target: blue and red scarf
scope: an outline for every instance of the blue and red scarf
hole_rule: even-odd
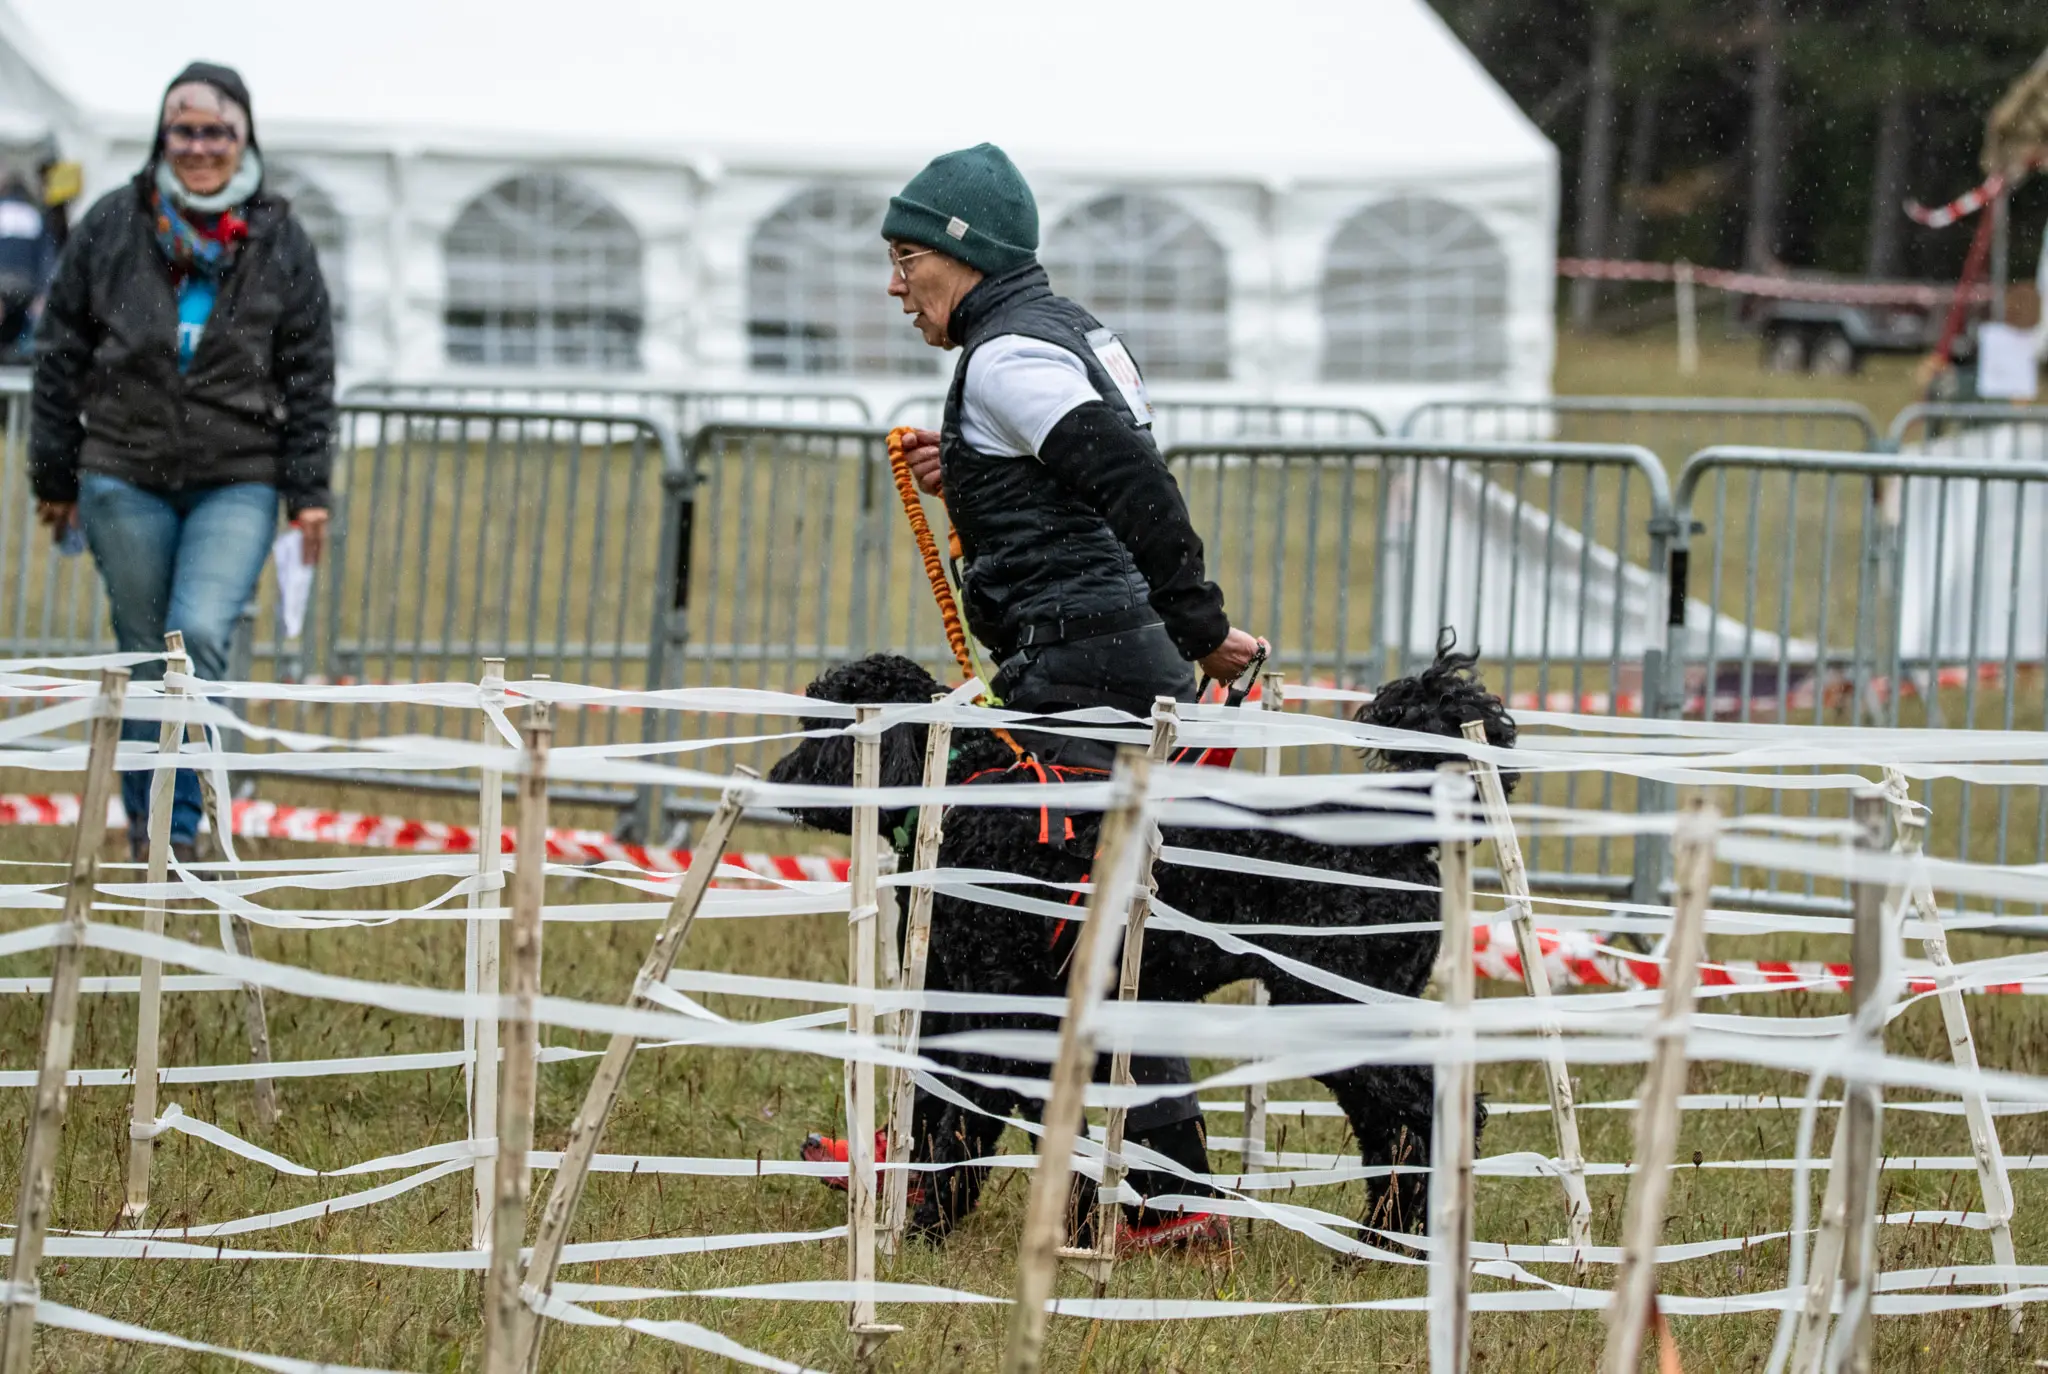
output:
[[[170,267],[177,298],[176,356],[179,372],[188,372],[219,295],[220,284],[248,235],[248,225],[238,204],[202,220],[194,220],[160,189],[151,193],[157,242]]]
[[[241,213],[241,205],[232,206],[218,214],[197,220],[191,218],[159,190],[152,190],[151,201],[157,243],[178,282],[197,276],[217,283],[232,265],[240,246],[248,238],[248,223]]]

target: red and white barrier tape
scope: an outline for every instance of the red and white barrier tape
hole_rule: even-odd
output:
[[[1538,940],[1552,985],[1651,991],[1660,985],[1662,964],[1656,960],[1632,956],[1602,945],[1594,932],[1560,931],[1538,928]],[[1784,988],[1833,993],[1848,993],[1854,975],[1850,964],[1813,961],[1742,960],[1701,963],[1698,980],[1702,987]],[[1520,983],[1523,966],[1510,928],[1503,924],[1474,929],[1474,966],[1481,977]],[[1971,986],[1964,991],[1998,994],[2048,994],[2048,979]],[[1915,995],[1937,991],[1933,978],[1907,979],[1907,991]]]
[[[1909,201],[1904,206],[1906,215],[1920,225],[1931,228],[1943,228],[1976,213],[1994,200],[2007,186],[2008,179],[2004,173],[1994,173],[1977,186],[1941,206],[1930,207]],[[2037,159],[2025,164],[2010,180],[2011,187],[2016,188],[2033,172],[2044,164]]]
[[[478,848],[478,832],[472,827],[392,816],[291,806],[256,800],[235,801],[230,820],[235,837],[282,840],[427,853],[474,853]],[[682,872],[690,864],[691,851],[624,843],[601,831],[554,827],[547,834],[548,858],[572,862],[625,861],[650,872]],[[847,881],[848,860],[829,856],[746,853],[730,856],[730,861],[766,876],[797,881]],[[79,816],[77,795],[0,794],[0,825],[73,825]],[[125,814],[117,801],[110,803],[110,827],[126,827]],[[502,831],[502,853],[516,851],[514,829]]]
[[[1951,303],[1955,289],[1936,284],[1901,282],[1839,282],[1690,266],[1691,279],[1699,286],[1737,294],[1826,303],[1902,306],[1933,310]],[[1558,276],[1601,280],[1675,282],[1679,275],[1679,264],[1621,260],[1562,258],[1557,261]],[[1990,287],[1980,284],[1971,290],[1972,300],[1989,301]]]
[[[232,820],[235,836],[425,853],[474,853],[478,835],[473,827],[383,815],[325,810],[250,800],[233,803]],[[1662,977],[1660,963],[1607,948],[1590,931],[1537,930],[1552,986],[1654,990]],[[1708,987],[1803,987],[1815,992],[1847,992],[1852,972],[1848,964],[1774,961],[1726,961],[1701,965],[1700,983]],[[691,851],[625,844],[600,831],[559,828],[547,832],[548,857],[571,862],[622,860],[650,872],[681,872],[689,866]],[[796,881],[847,882],[849,861],[842,857],[751,853],[729,855],[727,861],[767,876]],[[0,794],[0,825],[69,826],[77,823],[79,802],[75,794]],[[1522,963],[1507,925],[1478,927],[1474,933],[1475,968],[1482,977],[1519,983]],[[1972,990],[1996,993],[2048,993],[2048,982],[1999,984]],[[126,826],[118,799],[110,803],[110,827]],[[1934,992],[1932,979],[1914,979],[1908,991]],[[514,830],[502,831],[503,852],[515,852]]]

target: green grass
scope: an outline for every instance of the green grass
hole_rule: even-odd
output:
[[[44,1265],[48,1296],[105,1315],[249,1349],[416,1370],[453,1370],[473,1364],[482,1331],[476,1277],[327,1262],[64,1261]],[[656,1050],[638,1059],[605,1148],[650,1154],[791,1157],[806,1131],[838,1124],[838,1065],[772,1053]],[[1421,1315],[1342,1312],[1151,1325],[1053,1320],[1046,1368],[1063,1370],[1378,1371],[1427,1367]],[[760,525],[744,548],[728,532],[697,595],[702,641],[735,644],[795,628],[800,649],[766,665],[708,654],[684,681],[801,684],[851,614],[852,579],[814,572],[848,536],[792,519]],[[302,1163],[328,1169],[462,1135],[463,1077],[452,1071],[287,1081],[284,1121],[266,1133],[239,1084],[171,1086],[162,1099]],[[807,1179],[593,1178],[573,1240],[826,1228],[843,1220],[843,1201]],[[1420,1268],[1345,1262],[1287,1231],[1262,1224],[1229,1264],[1160,1257],[1119,1265],[1112,1295],[1344,1301],[1423,1294]],[[334,1197],[384,1179],[294,1180],[174,1134],[159,1141],[153,1221],[167,1225],[206,1223]],[[348,932],[256,932],[260,957],[401,984],[460,986],[462,931],[457,921],[414,921]],[[239,1239],[239,1246],[334,1253],[459,1249],[468,1238],[468,1178],[457,1175],[382,1205]],[[845,474],[730,459],[717,480],[758,483],[754,501],[794,513],[801,469],[806,511],[868,509],[888,538],[868,546],[902,594],[871,606],[871,633],[936,632],[887,489],[850,494]],[[87,1231],[119,1225],[128,1095],[124,1088],[75,1089],[58,1173],[57,1222]],[[606,1310],[696,1321],[761,1350],[825,1370],[854,1365],[840,1310],[827,1305],[679,1298]],[[458,1048],[459,1025],[274,995],[268,1008],[278,1060]],[[682,956],[692,966],[835,981],[843,977],[841,920],[706,921]],[[616,602],[593,613],[555,591],[565,568],[652,566],[645,540],[615,538],[601,557],[594,543],[558,541],[518,600],[473,613],[476,586],[453,606],[458,657],[421,664],[418,676],[468,676],[471,645],[504,612],[552,632],[564,613],[615,626]],[[842,1276],[843,1247],[827,1243],[565,1269],[565,1279],[687,1289]],[[917,1246],[882,1265],[882,1277],[1008,1294],[1025,1181],[1010,1173],[943,1252]],[[1672,1182],[1665,1239],[1675,1243],[1782,1229],[1790,1214],[1785,1174],[1679,1168]],[[1881,1320],[1879,1369],[2020,1368],[2048,1349],[2030,1332],[2015,1342],[1995,1312]],[[885,1307],[908,1330],[882,1350],[886,1370],[991,1369],[999,1358],[1006,1316],[1000,1307]],[[653,928],[559,923],[547,930],[546,990],[613,1003],[623,997]],[[1762,377],[1747,346],[1709,346],[1696,394],[1849,396],[1885,418],[1909,397],[1909,365],[1884,361],[1843,382]],[[1478,1317],[1474,1343],[1480,1370],[1585,1370],[1598,1358],[1597,1317]],[[1671,393],[1681,384],[1661,340],[1560,339],[1559,391]],[[166,999],[166,1064],[239,1062],[247,1056],[235,997],[193,993]],[[1677,1148],[1680,1161],[1790,1156],[1793,1112],[1692,1113]],[[549,1368],[639,1370],[729,1367],[645,1337],[574,1329],[552,1338]],[[1563,1229],[1555,1187],[1537,1179],[1479,1183],[1479,1240],[1544,1241]],[[1770,1344],[1769,1317],[1676,1318],[1688,1369],[1755,1369]],[[1659,1278],[1666,1291],[1710,1296],[1758,1291],[1783,1282],[1785,1248],[1772,1242],[1748,1253],[1671,1266]],[[2039,1063],[2039,1008],[2029,997],[1971,1000],[1983,1062],[2032,1072]],[[223,1362],[45,1332],[40,1367],[63,1371],[224,1369]],[[461,821],[471,808],[459,800],[265,780],[263,796]],[[1880,1236],[1885,1269],[1991,1260],[1981,1232],[1896,1226]],[[133,997],[86,998],[76,1061],[91,1068],[125,1064],[133,1053]],[[1317,511],[1319,557],[1338,526],[1327,475],[1253,492],[1194,487],[1193,502],[1288,502],[1294,529]],[[361,551],[375,622],[437,631],[417,578]],[[1223,534],[1218,566],[1249,578],[1248,606],[1284,593],[1307,549],[1233,543]],[[1886,1210],[1977,1206],[1973,1175],[1891,1172],[1882,1177]],[[592,1069],[585,1061],[543,1067],[537,1146],[558,1149]],[[1891,1113],[1885,1127],[1888,1154],[1967,1154],[1961,1119]],[[1982,788],[1966,834],[1954,796],[1936,791],[1934,849],[1986,853],[1999,794]],[[69,840],[62,832],[0,830],[8,882],[51,878]],[[0,1001],[0,1068],[32,1068],[40,1004],[18,996]],[[2021,1261],[2048,1254],[2048,1193],[2035,1170],[2015,1174]],[[1842,941],[1775,937],[1714,942],[1720,957],[1846,958]],[[448,458],[432,484],[421,466],[386,492],[435,503],[443,521],[484,497],[473,481],[456,497]],[[1889,1049],[1938,1061],[1947,1055],[1937,1009],[1927,1001],[1892,1024]],[[1699,1063],[1690,1092],[1796,1092],[1792,1076]],[[648,485],[595,457],[584,512],[605,492],[616,534]],[[1483,1153],[1553,1149],[1541,1114],[1497,1117]],[[1545,782],[1542,799],[1628,809],[1633,789],[1598,778]],[[1334,1119],[1274,1120],[1276,1149],[1346,1150]],[[1584,1116],[1588,1157],[1622,1161],[1633,1149],[1626,1113]],[[1540,1101],[1538,1075],[1516,1066],[1481,1071],[1480,1088],[1497,1101]],[[1840,998],[1795,993],[1735,1001],[1762,1014],[1834,1015]],[[2048,1153],[2048,1116],[2001,1119],[2008,1154]],[[1587,1068],[1579,1085],[1583,1101],[1632,1096],[1636,1070]],[[1604,690],[1604,669],[1559,669],[1545,682],[1523,663],[1512,686]],[[1593,1179],[1597,1239],[1616,1239],[1624,1185]],[[434,895],[429,883],[348,894],[347,905],[410,907]],[[1290,1200],[1356,1215],[1361,1188],[1307,1190]],[[21,1139],[29,1094],[0,1093],[0,1139]],[[709,998],[723,1014],[760,1019],[813,1007]],[[2021,943],[1978,936],[1955,941],[1959,960],[2019,951]],[[763,832],[742,847],[826,849],[822,838]],[[9,790],[63,790],[77,781],[40,773],[0,779]],[[1625,872],[1627,850],[1585,847],[1576,861]],[[608,888],[563,882],[551,901],[606,900]],[[2013,790],[2014,827],[2031,835],[2036,796]],[[212,917],[182,917],[172,933],[211,943]],[[1341,612],[1329,596],[1316,603],[1316,634],[1334,634]],[[608,682],[602,665],[568,658],[558,672]],[[254,858],[313,852],[297,846],[244,842]],[[604,811],[560,809],[559,824],[603,824]],[[1357,635],[1369,584],[1360,581],[1345,616]],[[1666,459],[1690,437],[1641,435]],[[281,908],[319,905],[315,893],[266,896]],[[1276,1098],[1322,1097],[1315,1084],[1286,1083]],[[31,926],[47,915],[14,910],[0,928]],[[120,961],[94,955],[88,972],[127,972]],[[7,1153],[0,1181],[11,1197],[17,1153]],[[42,971],[46,960],[12,960],[9,975]],[[1216,1116],[1217,1134],[1235,1134],[1237,1117]],[[2038,703],[2017,724],[2041,728]]]

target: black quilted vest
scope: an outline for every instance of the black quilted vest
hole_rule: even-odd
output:
[[[988,456],[968,446],[961,433],[961,411],[970,361],[979,345],[1002,335],[1022,335],[1060,346],[1078,357],[1103,402],[1149,444],[1154,440],[1094,351],[1088,336],[1104,327],[1082,307],[1051,292],[1044,268],[1035,262],[980,282],[955,308],[948,331],[961,350],[946,401],[941,431],[941,453],[948,514],[962,544],[967,616],[972,632],[1001,658],[1012,652],[1023,627],[1146,607],[1151,588],[1106,522],[1033,456]]]

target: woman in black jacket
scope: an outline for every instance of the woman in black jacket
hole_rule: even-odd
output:
[[[115,638],[123,651],[161,651],[166,630],[181,629],[198,677],[225,678],[234,626],[257,583],[274,534],[280,497],[314,559],[324,542],[333,423],[333,342],[329,300],[311,241],[284,201],[266,193],[247,88],[231,68],[195,62],[166,91],[152,158],[131,182],[100,199],[69,238],[37,332],[30,472],[40,516],[60,539],[79,525],[106,584]],[[201,811],[196,776],[179,773],[170,831],[174,849],[189,858]],[[143,848],[150,774],[122,775],[132,849]],[[154,740],[155,725],[131,721],[125,736]]]

